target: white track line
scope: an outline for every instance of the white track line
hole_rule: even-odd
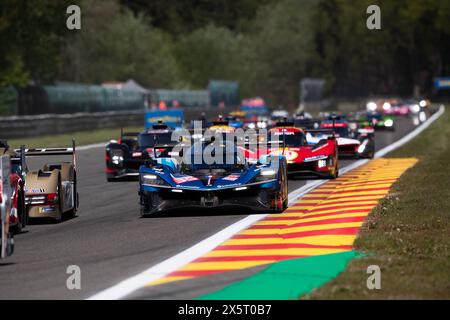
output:
[[[260,214],[258,215],[251,215],[229,226],[224,229],[176,255],[142,272],[88,298],[88,300],[114,300],[123,298],[132,293],[145,286],[145,284],[162,278],[170,273],[191,262],[201,256],[209,252],[234,235],[267,216],[267,214]],[[438,112],[431,117],[424,123],[406,136],[391,145],[384,148],[376,153],[377,158],[403,145],[414,138],[444,113],[445,109],[442,105]],[[293,203],[299,198],[303,196],[328,180],[315,180],[313,181],[308,181],[305,185],[289,194],[289,205]],[[354,169],[368,162],[370,160],[360,160],[340,169],[341,174]]]
[[[76,149],[78,151],[88,150],[98,148],[106,147],[107,143],[108,142],[102,142],[104,143],[88,144],[90,145],[77,146]]]

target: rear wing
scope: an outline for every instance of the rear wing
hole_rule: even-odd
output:
[[[16,149],[14,154],[11,157],[11,162],[20,162],[21,167],[23,171],[26,171],[25,148],[25,146],[23,145],[19,148],[21,149]]]
[[[19,153],[20,151],[21,156],[23,155],[29,157],[53,156],[71,155],[72,157],[72,162],[75,168],[76,168],[76,149],[75,140],[72,140],[72,147],[70,148],[31,148],[27,149],[23,147],[19,149],[14,150]]]

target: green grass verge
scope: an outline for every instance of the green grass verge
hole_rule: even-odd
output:
[[[388,197],[384,199],[370,215],[363,227],[355,245],[357,251],[370,254],[369,256],[351,261],[345,272],[304,298],[311,299],[450,299],[450,293],[450,109],[439,120],[415,139],[403,147],[388,155],[388,157],[415,157],[419,159],[419,163],[403,175],[394,185]],[[366,271],[369,265],[378,265],[381,269],[381,290],[368,290],[366,284],[368,275]]]
[[[74,132],[65,134],[49,135],[34,137],[8,140],[8,143],[11,147],[18,148],[22,145],[29,147],[55,147],[70,146],[72,139],[75,139],[78,146],[109,141],[110,140],[119,138],[120,132],[120,128],[115,128],[113,129],[103,129],[88,131]],[[135,127],[125,127],[123,131],[138,132],[143,130],[143,126],[137,126]]]

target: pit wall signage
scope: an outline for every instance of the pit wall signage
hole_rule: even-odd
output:
[[[434,87],[439,90],[446,89],[450,89],[450,77],[444,77],[442,78],[434,78]]]

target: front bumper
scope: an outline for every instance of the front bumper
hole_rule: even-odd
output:
[[[289,163],[288,161],[287,170],[288,174],[296,175],[311,176],[326,177],[330,175],[334,167],[334,165],[329,157],[328,159],[324,159],[326,162],[326,166],[320,167],[319,168],[318,161],[307,162],[295,163],[296,162]]]
[[[264,212],[276,210],[276,200],[280,189],[275,187],[263,188],[259,186],[253,186],[243,190],[237,191],[233,189],[215,190],[211,191],[197,190],[189,190],[183,189],[182,192],[173,192],[171,188],[164,188],[146,187],[140,191],[140,202],[142,215],[145,215],[170,210],[193,208],[215,209],[218,208],[244,208]]]
[[[31,205],[33,206],[28,206],[28,217],[33,218],[47,218],[58,219],[61,215],[61,213],[57,205]]]

